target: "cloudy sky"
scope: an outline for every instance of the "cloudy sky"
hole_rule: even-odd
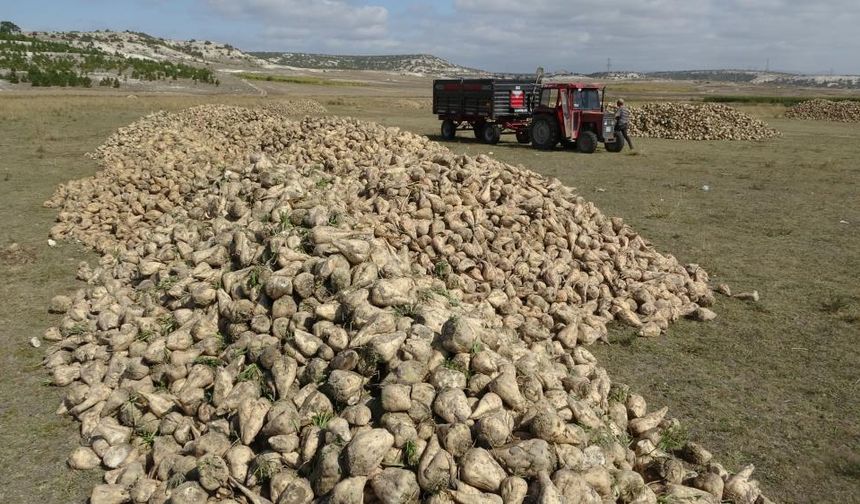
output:
[[[860,73],[860,0],[614,0],[607,2],[571,0],[367,0],[0,0],[0,18],[14,21],[26,30],[85,30],[106,29],[143,31],[160,37],[207,39],[228,43],[245,50],[289,51],[352,54],[432,53],[462,65],[498,71],[532,72],[539,64],[550,70],[586,72],[605,70],[609,59],[614,70],[667,70],[720,68],[763,69],[769,61],[771,69],[817,73]]]

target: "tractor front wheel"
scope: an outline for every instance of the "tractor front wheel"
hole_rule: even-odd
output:
[[[596,149],[598,141],[596,134],[590,131],[583,131],[577,139],[576,144],[577,150],[582,153],[594,153]]]
[[[616,136],[616,140],[613,142],[608,142],[604,143],[604,147],[608,152],[617,153],[622,151],[624,147],[624,142],[623,138]]]
[[[441,135],[443,139],[447,140],[451,140],[455,139],[457,126],[451,119],[447,119],[442,122],[441,127]]]
[[[554,148],[558,141],[558,126],[554,118],[546,116],[538,116],[533,121],[530,130],[531,143],[534,148],[546,150]]]
[[[486,124],[483,129],[482,133],[481,138],[484,143],[491,144],[495,144],[499,142],[501,135],[501,128],[496,124]]]

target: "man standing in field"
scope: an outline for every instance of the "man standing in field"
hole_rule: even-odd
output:
[[[616,132],[616,141],[624,142],[625,139],[631,150],[634,148],[628,132],[629,122],[629,112],[626,108],[623,99],[618,99],[616,103],[617,107],[617,110],[615,114],[616,124],[615,128]]]

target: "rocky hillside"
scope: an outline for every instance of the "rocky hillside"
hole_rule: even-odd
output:
[[[428,54],[386,55],[373,56],[351,55],[336,55],[284,52],[252,52],[251,55],[273,64],[301,68],[318,69],[369,70],[423,74],[438,75],[485,74],[479,70],[458,66],[444,59]]]
[[[459,66],[436,56],[424,54],[371,56],[333,55],[287,52],[244,52],[229,44],[203,40],[176,40],[153,36],[143,32],[106,30],[91,32],[37,32],[30,35],[40,40],[67,44],[79,50],[93,50],[128,58],[194,64],[213,64],[243,66],[282,66],[313,69],[371,70],[432,75],[490,75],[482,71]]]
[[[94,32],[51,32],[34,34],[41,39],[64,42],[79,48],[94,48],[110,54],[118,54],[127,57],[161,61],[168,61],[251,65],[261,65],[262,61],[230,45],[206,40],[174,40],[157,37],[145,33],[128,31],[96,31]]]
[[[146,82],[176,82],[219,85],[219,80],[208,65],[187,63],[181,60],[166,57],[156,58],[118,50],[120,41],[111,46],[88,36],[76,35],[0,33],[0,79],[14,85],[23,83],[35,87],[91,87],[96,86],[118,88],[125,85],[139,85]]]
[[[658,78],[678,80],[698,80],[732,82],[810,87],[851,88],[860,88],[860,76],[844,75],[828,75],[798,74],[781,72],[750,70],[701,70],[697,71],[653,72],[645,75],[651,78]]]

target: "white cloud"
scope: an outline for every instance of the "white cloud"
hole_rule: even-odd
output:
[[[365,49],[390,44],[388,29],[388,10],[381,6],[356,4],[341,0],[208,0],[208,4],[224,15],[238,17],[252,22],[261,26],[260,34],[263,42],[270,46],[281,44],[283,50],[324,51],[331,48],[351,47],[355,49]]]

